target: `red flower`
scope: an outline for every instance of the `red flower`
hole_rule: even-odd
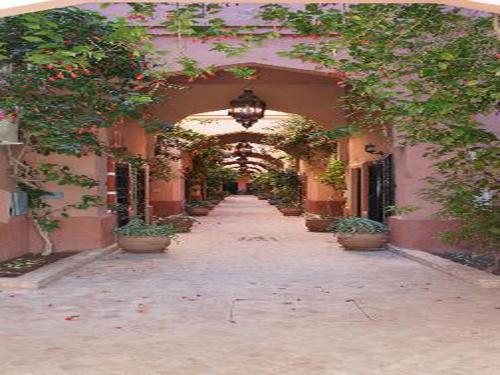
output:
[[[74,70],[74,67],[69,65],[64,68],[68,71],[70,71]]]
[[[75,79],[79,76],[75,73],[71,73],[70,76],[71,78]]]
[[[144,78],[144,74],[140,73],[136,75],[135,78],[136,79],[138,80],[142,80]]]

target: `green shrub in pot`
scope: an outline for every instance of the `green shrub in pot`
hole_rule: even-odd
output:
[[[179,233],[183,233],[190,232],[191,228],[194,223],[200,222],[194,218],[195,217],[179,214],[181,215],[171,215],[167,217],[154,217],[154,221],[156,225],[172,225]]]
[[[387,225],[367,218],[361,217],[342,217],[336,219],[334,223],[328,228],[328,231],[336,233],[345,233],[343,234],[352,233],[387,233],[389,229]]]
[[[177,230],[171,225],[154,225],[146,224],[141,218],[134,218],[127,224],[115,230],[118,236],[118,244],[123,250],[133,252],[157,252],[165,250],[170,243],[171,239],[176,237]]]
[[[308,230],[312,232],[326,232],[328,228],[332,225],[336,218],[335,216],[326,215],[322,214],[317,214],[306,212],[304,215],[305,220],[305,224]]]
[[[194,200],[186,203],[186,209],[189,215],[194,216],[206,216],[210,210],[213,206],[209,201],[203,200]]]
[[[359,217],[343,217],[341,218],[337,218],[333,224],[328,229],[328,231],[336,233],[338,242],[347,250],[369,250],[380,249],[384,247],[388,241],[388,235],[389,229],[387,225],[367,218]]]
[[[204,207],[208,207],[210,206],[210,202],[205,200],[194,200],[186,203],[186,208],[195,208]]]

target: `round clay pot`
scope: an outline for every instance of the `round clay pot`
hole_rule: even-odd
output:
[[[303,213],[303,209],[302,208],[290,207],[282,207],[278,209],[282,212],[284,216],[299,216]]]
[[[384,233],[355,233],[351,234],[338,234],[337,237],[338,242],[347,250],[378,250],[384,248],[388,241],[388,234]]]
[[[324,232],[334,221],[334,219],[305,219],[305,224],[307,228],[310,232]]]
[[[168,246],[171,242],[169,238],[165,237],[134,236],[124,236],[118,235],[118,246],[123,250],[128,252],[139,253],[144,253],[163,252]]]
[[[188,214],[192,216],[207,216],[210,210],[210,208],[206,207],[192,207],[187,209]]]
[[[185,233],[190,232],[191,228],[193,225],[193,221],[189,220],[169,219],[168,218],[167,223],[172,225],[180,232]]]

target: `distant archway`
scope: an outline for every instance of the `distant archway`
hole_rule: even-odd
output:
[[[242,162],[238,161],[231,161],[223,162],[223,165],[227,166],[236,165],[254,166],[258,166],[263,168],[267,170],[271,170],[276,169],[276,168],[264,163],[259,162],[255,161],[249,161],[251,160]]]
[[[251,152],[245,155],[249,158],[255,158],[260,159],[278,168],[282,168],[284,165],[283,161],[277,158],[276,158],[269,154],[263,153],[253,152]],[[228,154],[227,158],[231,158],[233,156],[230,154]]]

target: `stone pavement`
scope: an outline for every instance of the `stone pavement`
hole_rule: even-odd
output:
[[[229,197],[188,234],[183,234],[167,253],[143,255],[119,253],[101,259],[39,291],[0,292],[0,373],[11,375],[57,375],[62,374],[95,375],[150,375],[268,375],[493,375],[500,374],[500,289],[482,289],[388,252],[348,252],[341,250],[330,234],[306,232],[302,218],[284,217],[266,203],[249,196]]]

